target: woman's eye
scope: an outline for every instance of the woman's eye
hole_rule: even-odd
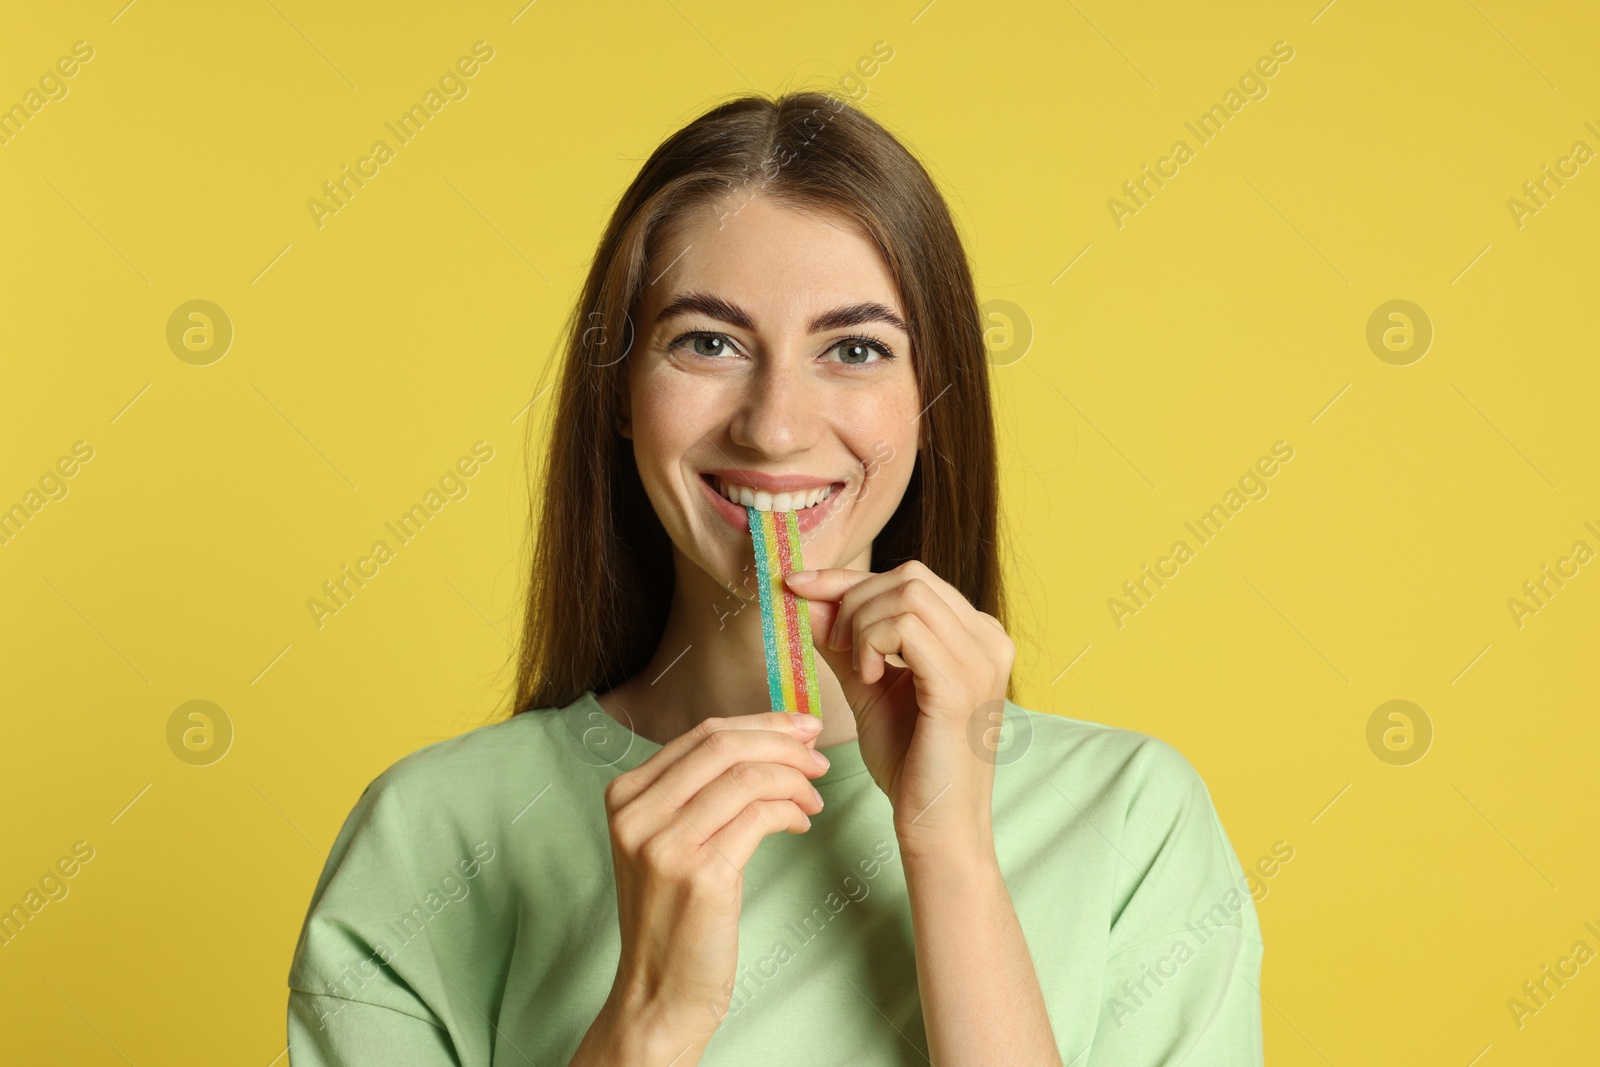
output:
[[[877,343],[861,339],[847,339],[836,344],[831,351],[840,353],[840,362],[847,364],[867,364],[873,362],[882,362],[893,358],[888,351]],[[875,354],[879,357],[876,361],[870,358]]]
[[[728,350],[728,346],[724,338],[714,334],[700,334],[688,339],[694,354],[709,357],[721,356]]]
[[[828,351],[839,354],[838,362],[847,365],[868,365],[892,360],[894,356],[883,343],[869,338],[848,338],[834,344]],[[725,335],[706,331],[685,334],[673,341],[668,347],[675,348],[686,346],[693,355],[708,359],[726,359],[736,354],[737,350]]]

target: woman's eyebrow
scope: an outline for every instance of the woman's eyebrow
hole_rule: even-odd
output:
[[[657,322],[685,313],[696,312],[748,330],[756,328],[752,317],[740,307],[711,294],[700,292],[689,292],[676,296],[668,301],[657,316]],[[909,335],[909,330],[902,318],[887,306],[876,302],[861,302],[832,309],[817,316],[810,323],[810,332],[815,333],[849,327],[875,321],[886,323]]]
[[[812,333],[849,327],[871,322],[882,322],[890,325],[909,335],[909,330],[903,320],[889,308],[873,301],[840,307],[824,313],[811,321],[810,328]]]

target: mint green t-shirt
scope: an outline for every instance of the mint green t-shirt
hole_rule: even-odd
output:
[[[292,1066],[365,1065],[376,1067],[565,1067],[610,992],[621,949],[603,788],[661,748],[610,718],[590,691],[565,708],[530,711],[426,747],[398,761],[366,787],[338,835],[312,898],[289,973],[288,1038]],[[995,850],[1040,983],[1063,1064],[1073,1067],[1260,1065],[1263,1059],[1259,994],[1262,937],[1245,877],[1199,775],[1175,747],[1142,733],[1027,710],[1006,702],[991,805]],[[763,838],[745,871],[736,989],[701,1062],[707,1067],[858,1064],[927,1067],[928,1049],[917,985],[909,898],[889,805],[853,741],[824,749],[832,765],[815,783],[826,802],[807,833]]]

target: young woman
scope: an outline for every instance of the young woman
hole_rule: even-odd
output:
[[[1261,936],[1246,881],[1200,777],[1176,749],[1144,734],[1027,710],[1010,701],[1014,646],[1003,625],[995,447],[982,331],[966,256],[945,204],[924,169],[890,133],[838,97],[802,92],[719,105],[668,139],[646,163],[613,214],[568,331],[543,490],[514,715],[403,758],[368,786],[339,834],[314,894],[289,975],[289,1054],[294,1065],[806,1064],[1259,1065]],[[746,507],[797,512],[807,570],[785,578],[809,610],[822,695],[820,716],[771,709]]]

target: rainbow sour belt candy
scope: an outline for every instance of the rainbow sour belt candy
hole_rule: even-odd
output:
[[[754,546],[771,710],[822,715],[807,602],[790,591],[782,576],[804,569],[796,512],[761,511],[746,505],[747,517]]]

